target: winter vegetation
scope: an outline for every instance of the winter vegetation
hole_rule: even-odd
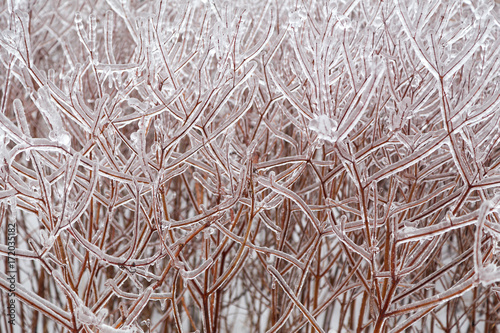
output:
[[[479,0],[346,0],[199,0],[8,0],[0,4],[0,278],[0,332],[500,332],[500,11],[496,2]],[[12,302],[14,323],[8,314]]]

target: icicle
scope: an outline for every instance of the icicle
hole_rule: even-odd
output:
[[[77,27],[78,37],[79,35],[80,40],[84,45],[88,50],[89,45],[89,41],[87,35],[84,28],[83,21],[81,14],[78,11],[75,15],[74,21]]]
[[[167,305],[167,300],[165,299],[161,299],[160,302],[160,307],[162,312],[166,311]]]
[[[97,42],[96,23],[96,16],[92,14],[89,17],[89,29],[90,45],[90,49],[93,55],[96,59],[92,60],[97,60],[96,54],[97,48]]]
[[[15,99],[13,103],[15,113],[22,132],[27,136],[30,137],[30,132],[27,120],[25,115],[24,108],[22,103],[19,99]]]
[[[71,140],[71,136],[63,129],[63,125],[61,117],[50,95],[49,90],[46,86],[42,86],[37,92],[33,94],[35,104],[48,122],[52,128],[49,134],[49,139],[58,143],[65,147],[69,147]]]

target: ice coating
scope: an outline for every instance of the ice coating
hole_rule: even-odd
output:
[[[19,1],[0,1],[0,128],[0,254],[5,264],[0,276],[2,303],[11,306],[20,330],[111,332],[216,332],[236,329],[243,332],[358,331],[380,332],[473,330],[491,332],[500,319],[495,302],[500,284],[500,111],[500,10],[493,0],[433,1],[388,0],[384,1],[192,0]],[[0,323],[0,332],[10,332],[8,307]]]

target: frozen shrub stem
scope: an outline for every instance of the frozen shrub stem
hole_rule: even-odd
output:
[[[15,325],[0,317],[0,331],[94,332],[498,332],[500,320],[500,10],[493,0],[433,1],[387,0],[382,1],[222,0],[143,0],[35,1],[8,0],[0,5],[0,250],[0,297],[3,314],[15,296]],[[15,295],[11,295],[10,267],[16,267]],[[13,224],[16,228],[16,251],[8,249]]]

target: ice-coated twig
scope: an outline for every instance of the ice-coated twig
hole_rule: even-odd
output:
[[[73,331],[134,332],[150,330],[219,332],[244,323],[243,331],[404,331],[415,327],[426,332],[436,321],[445,332],[467,327],[489,332],[500,319],[496,305],[500,275],[499,261],[500,117],[500,28],[497,8],[481,0],[416,2],[409,0],[366,1],[352,0],[326,1],[145,1],[107,0],[95,4],[48,0],[44,2],[8,1],[0,9],[0,159],[0,254],[10,275],[0,274],[1,304],[10,304],[12,285],[16,287],[16,325],[27,331]],[[3,319],[0,332],[13,330]]]
[[[196,268],[192,270],[185,270],[184,268],[180,269],[180,273],[183,278],[186,279],[190,280],[194,279],[212,266],[213,262],[213,258],[208,258],[210,259],[206,260],[200,265]]]
[[[23,303],[36,309],[45,315],[55,320],[60,323],[68,329],[72,329],[71,318],[71,314],[68,312],[63,310],[36,294],[27,290],[25,287],[20,284],[16,284],[16,297],[22,301]],[[5,290],[9,290],[10,288],[9,276],[1,272],[0,273],[0,286]]]
[[[268,265],[267,269],[273,276],[278,282],[282,288],[289,297],[293,302],[300,310],[303,315],[308,319],[313,327],[319,332],[324,332],[320,325],[303,304],[299,300],[278,271],[272,266]]]

